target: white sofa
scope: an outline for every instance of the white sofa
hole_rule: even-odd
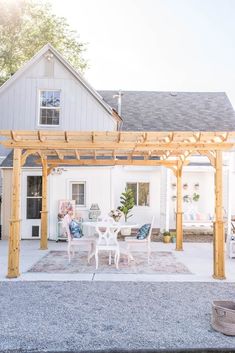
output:
[[[195,211],[190,211],[192,212],[185,212],[183,215],[183,226],[186,228],[200,228],[209,229],[213,228],[213,217],[211,214],[207,213],[203,213]]]

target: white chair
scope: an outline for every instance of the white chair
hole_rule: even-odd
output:
[[[72,257],[74,257],[75,253],[75,247],[79,247],[84,245],[89,248],[88,253],[88,264],[90,260],[90,255],[95,252],[94,251],[95,243],[95,239],[91,239],[88,237],[82,236],[84,237],[78,238],[72,238],[71,235],[66,232],[67,236],[67,240],[68,244],[67,247],[67,251],[68,255],[69,263],[71,262],[71,251],[72,253]]]
[[[108,251],[109,253],[109,265],[111,265],[111,256],[112,250],[114,253],[114,265],[115,263],[117,269],[119,268],[118,267],[120,256],[119,244],[118,243],[117,236],[120,229],[118,226],[114,227],[114,226],[110,227],[108,226],[104,228],[103,226],[101,227],[96,227],[96,231],[98,235],[98,238],[96,242],[95,254],[96,268],[97,270],[98,268],[99,259],[98,259],[100,250],[101,251]]]
[[[127,243],[127,247],[128,263],[129,265],[130,260],[134,260],[133,255],[132,257],[131,249],[132,245],[142,244],[142,245],[146,246],[148,257],[148,265],[150,261],[151,247],[151,238],[154,221],[154,217],[155,218],[153,215],[152,219],[151,224],[147,237],[144,239],[138,239],[135,237],[125,237],[125,242]]]

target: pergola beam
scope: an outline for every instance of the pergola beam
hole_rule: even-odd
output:
[[[224,232],[223,209],[223,192],[222,190],[223,186],[222,175],[223,177],[222,164],[222,153],[219,151],[217,151],[215,161],[215,212],[214,233],[214,237],[213,241],[214,249],[214,272],[213,277],[217,279],[225,279],[225,268],[224,249],[225,237]]]
[[[224,151],[233,149],[235,144],[227,142],[215,143],[188,143],[183,142],[159,143],[160,142],[152,143],[143,143],[121,142],[110,142],[102,141],[104,142],[97,141],[93,143],[91,142],[78,142],[72,141],[68,142],[64,141],[49,141],[41,142],[36,140],[22,141],[17,141],[11,140],[9,141],[2,141],[1,144],[7,148],[15,148],[41,150],[46,150],[50,149],[55,150],[64,150],[62,149],[70,150],[74,150],[79,149],[88,150],[92,149],[99,150],[106,149],[119,151],[126,150],[135,151],[135,153],[147,151],[163,151],[170,150],[172,154],[187,151],[197,152],[199,150],[203,151],[214,150],[220,150]]]
[[[42,201],[41,220],[41,231],[40,248],[41,250],[45,250],[47,249],[48,227],[48,212],[47,208],[48,200],[47,194],[48,196],[47,188],[47,184],[48,168],[47,161],[46,157],[41,159],[42,167]]]
[[[177,182],[177,192],[176,219],[176,250],[178,251],[182,251],[183,249],[183,207],[182,188],[182,175],[183,165],[182,161],[179,160],[177,166],[176,174]]]
[[[69,166],[106,166],[123,165],[144,166],[159,166],[172,167],[177,165],[177,161],[152,160],[142,159],[143,160],[128,159],[122,160],[124,159],[96,159],[92,158],[94,159],[78,159],[80,160],[74,159],[63,159],[65,160],[54,159],[52,160],[48,159],[48,165],[51,166],[60,166],[64,165]],[[37,163],[40,164],[40,162],[38,159]]]
[[[20,207],[21,185],[21,149],[15,149],[13,155],[13,165],[12,188],[12,203],[11,210],[10,229],[9,242],[8,265],[8,271],[7,278],[15,278],[19,276],[19,264],[20,242],[20,221],[21,223],[20,214]]]

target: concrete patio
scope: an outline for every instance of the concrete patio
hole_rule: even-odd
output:
[[[17,279],[11,279],[10,281],[39,281],[43,280],[52,281],[135,281],[164,282],[172,281],[183,282],[213,282],[216,280],[212,278],[213,268],[213,251],[211,243],[184,243],[184,251],[175,251],[175,244],[152,243],[152,251],[163,251],[172,252],[178,261],[185,265],[191,273],[183,274],[176,273],[166,274],[150,274],[110,273],[103,271],[100,273],[95,273],[95,271],[91,273],[56,273],[28,272],[38,261],[51,251],[66,251],[66,243],[62,242],[57,243],[52,241],[48,242],[48,250],[39,250],[39,240],[25,240],[21,242],[20,270],[21,276]],[[0,281],[9,281],[6,277],[7,271],[8,244],[6,240],[0,241]],[[226,255],[226,282],[235,282],[235,259],[229,259]],[[124,250],[126,245],[125,242],[120,242],[120,247]]]

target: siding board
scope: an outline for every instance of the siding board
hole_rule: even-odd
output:
[[[79,81],[77,81],[71,73],[55,58],[55,73],[54,77],[45,77],[45,59],[43,56],[39,61],[26,71],[1,94],[0,99],[0,107],[1,129],[39,129],[44,128],[38,125],[39,95],[38,93],[40,89],[61,89],[61,122],[60,126],[52,127],[48,127],[51,129],[84,130],[82,131],[97,130],[116,130],[116,122],[111,116]]]

